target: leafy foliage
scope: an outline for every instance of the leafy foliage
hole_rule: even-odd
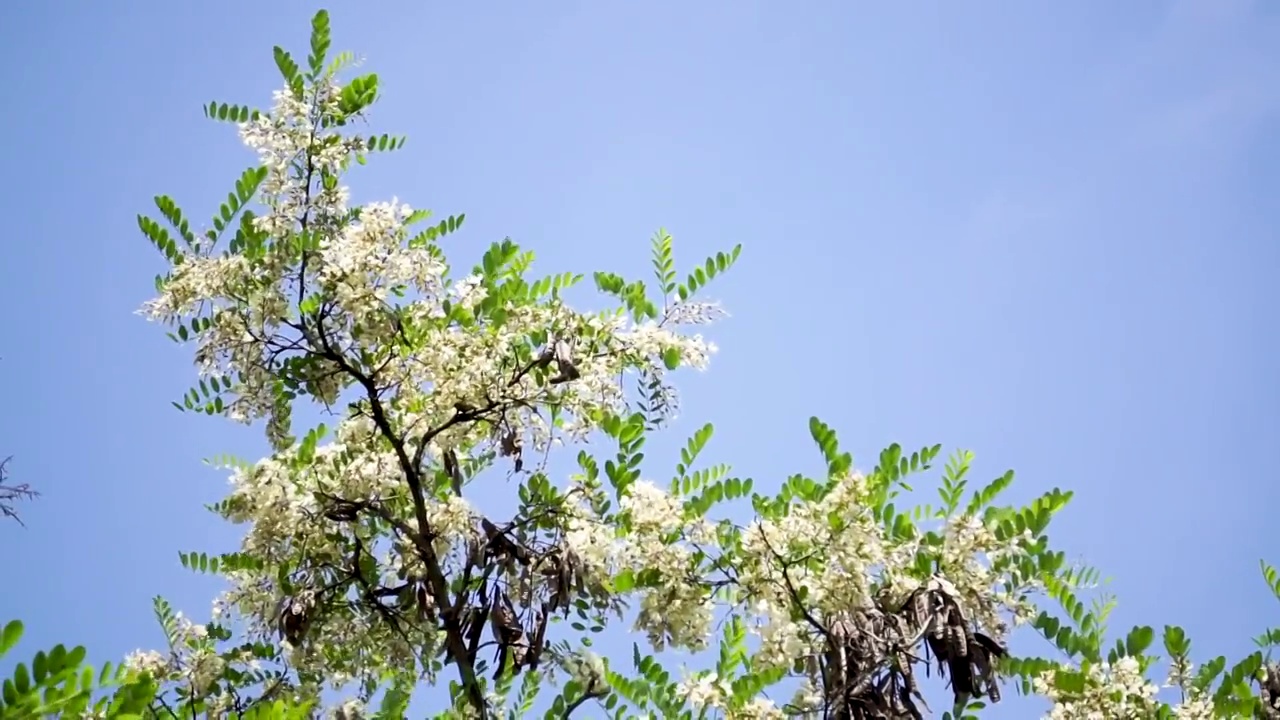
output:
[[[97,671],[85,662],[86,650],[80,646],[70,649],[58,644],[50,650],[37,652],[30,661],[17,663],[10,678],[4,680],[0,694],[0,718],[32,718],[53,716],[77,716],[90,712],[100,717],[122,718],[139,717],[152,701],[156,688],[150,679],[126,671],[124,667],[106,664]],[[24,632],[23,624],[17,620],[6,623],[0,631],[0,659],[5,658],[17,646]],[[109,695],[103,691],[114,689]]]

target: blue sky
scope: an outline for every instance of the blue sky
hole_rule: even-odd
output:
[[[1059,546],[1114,575],[1118,624],[1182,622],[1203,655],[1248,651],[1248,638],[1277,616],[1256,569],[1260,556],[1280,562],[1269,511],[1280,499],[1269,453],[1280,438],[1274,274],[1280,267],[1280,83],[1280,4],[1239,0],[1025,3],[708,2],[567,2],[463,8],[416,2],[332,3],[336,49],[354,49],[383,80],[375,126],[410,135],[410,145],[353,176],[357,200],[391,197],[469,218],[457,246],[465,259],[506,234],[537,252],[543,270],[648,272],[647,239],[660,224],[676,235],[678,258],[690,262],[739,242],[745,246],[738,268],[712,289],[733,315],[713,332],[721,350],[708,374],[685,376],[683,434],[707,420],[717,423],[716,454],[769,489],[790,473],[820,468],[806,425],[814,413],[833,425],[865,466],[886,443],[973,448],[982,479],[1016,468],[1015,499],[1059,486],[1078,493],[1053,535]],[[304,49],[313,2],[117,3],[7,3],[0,6],[0,79],[7,90],[0,188],[11,212],[0,267],[2,452],[14,454],[15,479],[36,484],[45,497],[23,508],[28,529],[1,525],[11,585],[0,593],[0,616],[26,620],[31,650],[57,642],[84,643],[102,660],[161,642],[148,599],[160,592],[201,618],[215,586],[180,569],[176,551],[228,546],[237,536],[200,506],[223,496],[225,480],[199,463],[215,453],[262,454],[259,433],[170,408],[192,377],[188,354],[134,314],[162,265],[133,220],[158,192],[172,195],[196,218],[210,212],[251,159],[230,128],[204,121],[199,106],[213,99],[264,105],[277,82],[270,46]],[[1014,701],[992,717],[1021,716]]]

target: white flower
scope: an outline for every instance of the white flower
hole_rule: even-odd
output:
[[[124,665],[129,671],[149,674],[157,678],[162,678],[166,676],[170,667],[170,657],[153,650],[137,650],[127,656],[124,660]]]
[[[726,681],[721,680],[713,673],[705,673],[695,676],[687,676],[677,685],[676,692],[696,708],[706,708],[719,709],[724,707],[725,700],[731,693],[731,689]]]
[[[483,277],[479,275],[472,275],[456,282],[451,292],[458,304],[465,308],[473,308],[487,297],[488,292],[483,283]]]

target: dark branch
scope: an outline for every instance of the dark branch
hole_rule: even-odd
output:
[[[0,462],[0,516],[13,519],[20,525],[25,526],[14,507],[15,502],[29,500],[39,497],[39,493],[31,488],[28,484],[10,485],[4,484],[8,477],[8,465],[11,459],[11,455]]]

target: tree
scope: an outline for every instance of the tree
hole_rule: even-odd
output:
[[[195,232],[175,200],[156,197],[160,219],[139,217],[139,227],[170,263],[145,311],[193,349],[199,377],[177,408],[264,426],[273,453],[254,463],[224,458],[234,488],[214,511],[247,529],[239,552],[181,554],[182,564],[229,580],[209,623],[197,624],[155,600],[169,648],[130,656],[116,698],[157,686],[148,717],[310,717],[326,706],[333,717],[403,717],[417,688],[434,686],[438,717],[569,717],[580,708],[614,717],[917,718],[927,713],[925,661],[939,666],[950,688],[933,703],[952,706],[941,717],[973,717],[1005,687],[1046,696],[1059,717],[1277,717],[1273,668],[1260,651],[1230,667],[1221,658],[1192,673],[1186,634],[1171,626],[1161,634],[1179,697],[1162,703],[1146,677],[1156,665],[1154,629],[1137,627],[1108,649],[1110,600],[1090,593],[1097,574],[1050,548],[1044,531],[1072,494],[1054,489],[1023,508],[996,504],[1014,473],[971,487],[971,452],[888,447],[870,472],[858,472],[831,428],[815,417],[809,427],[826,469],[821,477],[792,476],[771,496],[702,457],[714,434],[709,424],[687,438],[669,481],[657,482],[643,447],[678,405],[672,378],[681,366],[705,367],[716,348],[694,331],[722,313],[699,294],[738,259],[737,246],[677,274],[672,237],[661,229],[652,240],[653,285],[600,271],[592,279],[616,307],[602,313],[577,312],[565,300],[582,275],[532,276],[533,254],[507,240],[493,244],[470,272],[455,272],[445,249],[466,216],[440,218],[393,201],[351,208],[341,179],[351,162],[403,147],[405,138],[353,132],[379,94],[377,74],[338,80],[352,65],[349,53],[330,58],[330,21],[323,11],[312,22],[309,54],[302,63],[277,46],[273,56],[285,82],[270,111],[212,102],[205,114],[235,124],[260,163],[243,172],[205,232]],[[1011,656],[1005,643],[1012,626],[1030,624],[1062,652],[1058,660]],[[629,622],[642,639],[629,654],[597,653],[592,638]],[[518,484],[516,509],[499,515],[478,498],[477,488],[496,481]],[[294,434],[295,410],[323,409],[333,421]],[[930,504],[918,504],[917,476],[941,470]],[[687,650],[696,659],[675,678],[671,649]],[[335,706],[323,694],[330,688],[353,694]],[[572,473],[552,463],[573,454]],[[1280,598],[1276,573],[1265,565],[1268,581]]]

